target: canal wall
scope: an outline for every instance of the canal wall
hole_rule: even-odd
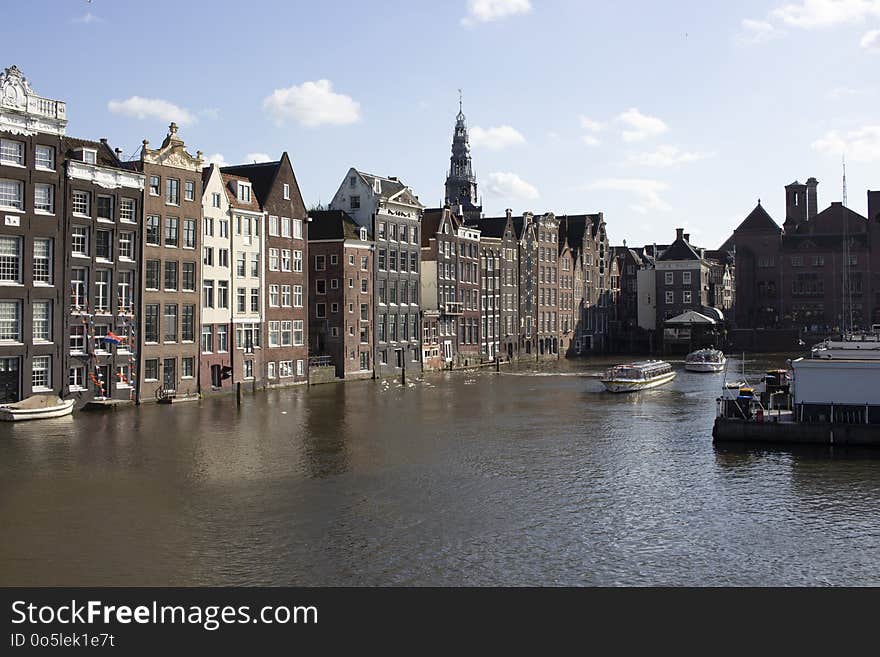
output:
[[[788,444],[853,446],[866,447],[880,447],[880,425],[860,424],[779,422],[760,422],[723,418],[716,418],[713,430],[713,438],[716,443],[732,442],[737,443]]]

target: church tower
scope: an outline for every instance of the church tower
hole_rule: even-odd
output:
[[[480,218],[482,209],[478,201],[476,177],[473,173],[466,120],[462,110],[461,98],[460,107],[456,120],[452,144],[452,151],[449,170],[445,186],[445,203],[458,214],[460,205],[464,218],[469,221]]]

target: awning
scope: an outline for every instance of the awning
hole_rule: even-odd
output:
[[[697,325],[712,325],[717,324],[715,320],[695,311],[688,311],[680,315],[665,321],[665,325],[684,325],[688,326]]]

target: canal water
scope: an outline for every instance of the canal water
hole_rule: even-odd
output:
[[[605,394],[596,376],[608,360],[522,365],[499,375],[492,372],[440,374],[407,384],[366,382],[269,392],[246,397],[238,409],[232,397],[18,425],[0,425],[0,585],[879,585],[880,579],[880,457],[875,453],[714,448],[710,434],[722,375],[686,373],[679,362],[677,380],[661,389],[628,395]],[[751,376],[783,359],[747,363]]]

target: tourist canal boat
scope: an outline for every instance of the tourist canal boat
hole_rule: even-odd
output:
[[[693,372],[703,372],[716,373],[724,371],[727,361],[726,357],[722,351],[714,349],[700,349],[687,355],[685,363],[685,370]]]
[[[15,403],[0,405],[0,421],[6,421],[10,422],[56,418],[70,415],[73,411],[74,399],[63,400],[53,394],[37,394]]]
[[[631,392],[654,388],[668,383],[674,379],[676,375],[671,365],[664,361],[644,361],[627,364],[618,365],[606,372],[601,381],[607,390],[614,393]]]

